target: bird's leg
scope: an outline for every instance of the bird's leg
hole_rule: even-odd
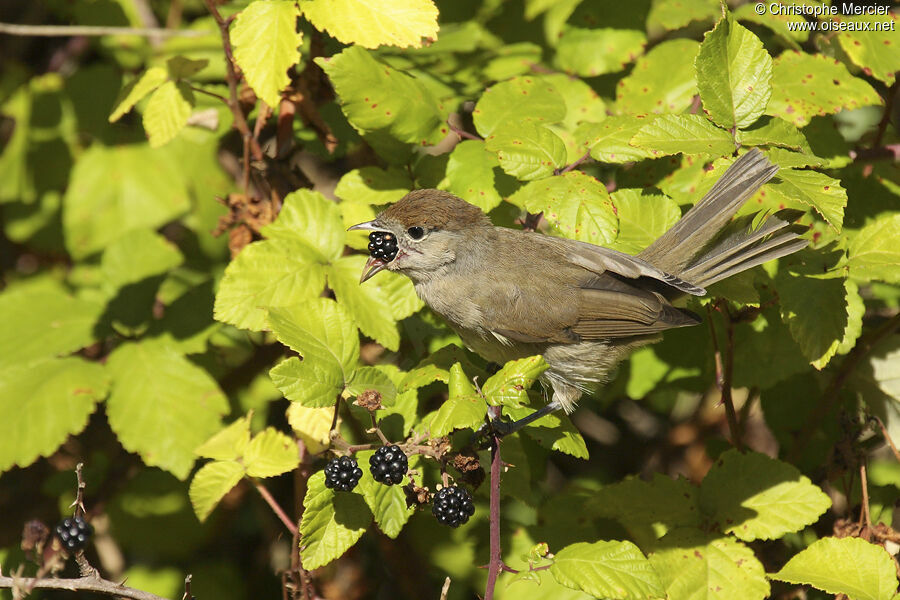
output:
[[[491,434],[502,437],[519,431],[528,425],[541,418],[562,408],[561,403],[555,399],[543,407],[536,410],[529,415],[518,420],[510,422],[502,420],[498,417],[483,425],[473,434],[473,445],[480,446],[477,442],[486,438]]]

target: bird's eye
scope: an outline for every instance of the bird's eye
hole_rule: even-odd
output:
[[[415,227],[410,227],[407,231],[410,237],[416,240],[420,239],[424,236],[425,232],[423,228],[418,226],[413,226]]]

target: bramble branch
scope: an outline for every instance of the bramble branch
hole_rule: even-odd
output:
[[[65,579],[51,578],[28,578],[6,577],[0,576],[0,589],[22,590],[29,589],[46,589],[65,590],[75,592],[93,592],[115,597],[139,600],[169,600],[151,593],[127,587],[121,584],[95,576]]]
[[[0,34],[4,33],[10,35],[36,37],[65,37],[90,36],[133,35],[143,37],[195,37],[209,35],[210,31],[196,30],[181,30],[162,28],[141,28],[106,26],[58,25],[31,25],[4,23],[0,22]]]

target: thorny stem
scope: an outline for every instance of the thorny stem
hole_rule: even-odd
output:
[[[578,166],[590,158],[590,149],[587,152],[570,164],[560,169],[555,170],[554,174],[558,175],[567,173],[573,170]]]
[[[160,596],[137,589],[126,587],[121,584],[101,578],[96,575],[83,577],[63,579],[57,578],[38,578],[0,577],[0,589],[22,590],[43,589],[49,589],[64,590],[76,592],[93,592],[117,598],[126,598],[136,600],[169,600]]]
[[[477,140],[483,140],[479,136],[469,133],[447,121],[447,124],[450,130],[462,139]]]
[[[229,105],[229,100],[221,95],[204,89],[193,85],[188,84],[188,86],[192,91],[206,95],[217,99],[224,103],[224,104]]]
[[[266,502],[292,535],[296,535],[298,530],[297,525],[292,521],[267,489],[255,479],[251,479],[254,486]]]
[[[900,462],[900,451],[894,443],[887,430],[883,422],[879,417],[876,416],[874,417],[880,428],[883,436],[886,441],[890,447],[897,461]]]
[[[735,409],[732,395],[733,377],[734,337],[734,323],[727,306],[721,306],[718,302],[713,305],[723,316],[726,327],[726,347],[724,353],[720,352],[713,320],[709,317],[709,322],[716,360],[716,382],[721,394],[721,401],[724,406],[732,442],[735,448],[743,452],[742,434]]]
[[[870,530],[872,525],[870,516],[868,491],[867,487],[867,472],[865,459],[863,459],[860,465],[860,478],[862,502],[860,517],[860,525]]]
[[[503,565],[500,542],[500,481],[502,464],[500,452],[500,444],[502,437],[492,433],[491,446],[491,471],[489,517],[489,555],[488,576],[484,600],[493,600],[496,582]],[[490,407],[489,412],[492,419],[499,417],[499,409],[495,407]]]

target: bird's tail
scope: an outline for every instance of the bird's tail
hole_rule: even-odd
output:
[[[729,223],[737,211],[761,186],[774,176],[778,168],[755,148],[736,160],[726,171],[709,192],[672,227],[638,256],[657,267],[702,288],[770,260],[796,252],[806,246],[808,242],[798,238],[806,229],[792,224],[804,213],[794,210],[782,210],[766,218],[755,229],[751,225],[753,215]]]

